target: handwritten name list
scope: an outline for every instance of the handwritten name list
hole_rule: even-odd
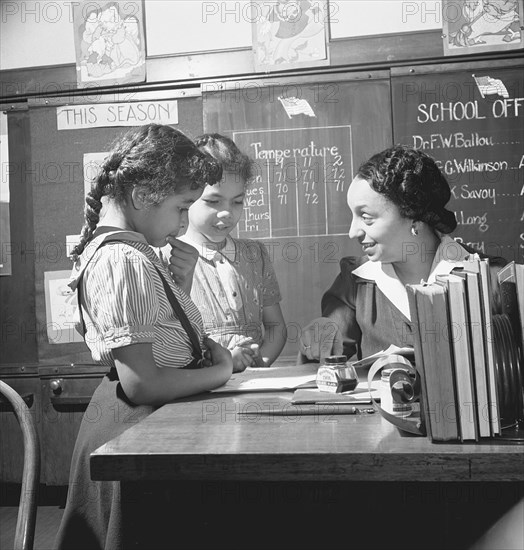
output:
[[[521,228],[524,216],[524,84],[521,71],[506,71],[500,70],[496,75],[501,84],[500,93],[482,94],[480,88],[471,85],[472,74],[427,76],[420,93],[395,106],[397,117],[403,123],[396,128],[395,140],[425,151],[435,159],[450,183],[452,196],[449,206],[455,212],[458,224],[454,237],[482,252],[501,255],[507,259],[521,261],[524,253],[524,233]],[[462,82],[463,88],[457,100],[447,102],[444,91],[447,87],[443,83],[448,77],[456,88]],[[399,91],[407,84],[400,78],[395,90]],[[432,94],[433,101],[428,101],[430,88],[441,93]]]

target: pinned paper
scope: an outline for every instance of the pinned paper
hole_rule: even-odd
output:
[[[71,289],[68,285],[70,274],[69,270],[44,272],[45,303],[46,305],[46,328],[48,339],[51,344],[60,344],[78,342],[84,342],[83,337],[79,334],[75,328],[79,320],[77,293]]]
[[[149,123],[166,124],[178,124],[178,100],[159,100],[157,101],[148,101],[117,103],[108,103],[73,105],[66,105],[57,108],[57,127],[59,131],[101,127],[118,127],[141,126]]]
[[[506,88],[501,79],[495,79],[488,76],[477,77],[474,75],[472,75],[477,85],[479,91],[483,99],[487,95],[497,94],[505,98],[509,98],[509,94]]]
[[[72,2],[73,14],[73,28],[77,65],[78,87],[120,85],[133,82],[142,82],[146,81],[145,39],[143,6],[141,0],[128,0],[124,2],[105,1],[95,2]]]
[[[302,114],[312,117],[316,117],[316,116],[308,101],[304,99],[298,99],[295,97],[291,97],[287,98],[279,97],[279,100],[283,106],[287,114],[290,119],[294,116]]]

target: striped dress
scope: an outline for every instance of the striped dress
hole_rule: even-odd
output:
[[[138,343],[151,343],[156,364],[160,368],[171,367],[180,368],[190,363],[192,359],[191,341],[176,317],[166,295],[162,282],[154,265],[159,268],[168,282],[201,340],[203,333],[202,319],[197,308],[188,295],[175,284],[167,269],[141,234],[132,232],[107,232],[98,236],[90,242],[89,249],[82,255],[73,272],[71,285],[74,289],[82,278],[82,312],[86,328],[85,340],[92,354],[93,360],[105,365],[114,366],[111,349]],[[126,240],[131,244],[110,243],[98,249],[105,240],[110,241],[115,238]]]
[[[201,340],[203,332],[201,316],[193,302],[173,281],[153,250],[139,233],[102,230],[88,246],[75,266],[70,286],[74,289],[81,285],[82,314],[86,329],[85,338],[94,360],[113,367],[94,393],[80,427],[72,459],[67,502],[55,545],[57,550],[119,550],[134,547],[134,541],[125,539],[127,521],[134,522],[123,514],[120,482],[92,481],[90,474],[90,454],[150,414],[154,409],[149,406],[137,406],[127,398],[119,381],[111,351],[116,348],[139,343],[151,343],[157,368],[180,368],[192,362],[192,347],[189,338],[176,318],[154,264],[160,267]],[[116,237],[130,244],[108,244],[98,249],[102,242]]]

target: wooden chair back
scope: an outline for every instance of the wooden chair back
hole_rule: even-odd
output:
[[[21,428],[23,437],[24,458],[21,493],[18,512],[14,543],[14,550],[32,550],[33,546],[36,523],[38,490],[40,478],[40,449],[38,435],[36,428],[36,421],[22,397],[6,383],[0,380],[0,393],[10,404]]]

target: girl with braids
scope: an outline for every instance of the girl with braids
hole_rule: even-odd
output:
[[[234,372],[242,371],[248,367],[269,367],[279,355],[286,341],[286,329],[280,305],[281,296],[277,279],[267,251],[263,244],[255,240],[231,238],[230,234],[237,225],[241,217],[247,188],[251,182],[253,168],[251,159],[241,152],[232,140],[219,134],[207,134],[197,139],[196,146],[220,163],[223,170],[223,177],[219,184],[206,187],[202,195],[189,209],[189,225],[181,240],[195,248],[198,255],[190,292],[202,315],[206,332],[215,340],[228,348],[232,352]],[[174,246],[170,266],[176,280],[183,284],[185,274],[178,268],[179,260],[173,253],[180,254]]]
[[[154,408],[172,400],[206,391],[224,384],[233,372],[230,352],[212,340],[204,338],[200,314],[188,295],[176,285],[152,248],[162,246],[168,236],[175,240],[181,224],[187,223],[187,210],[200,196],[205,185],[217,182],[221,177],[221,169],[216,161],[199,151],[190,139],[171,127],[151,124],[129,132],[122,137],[105,161],[94,187],[86,198],[85,221],[80,242],[74,251],[75,265],[70,286],[78,289],[85,339],[95,361],[110,366],[110,371],[93,395],[79,432],[72,460],[67,505],[57,537],[57,549],[111,549],[124,547],[119,483],[91,481],[89,470],[90,453],[148,415]],[[105,198],[103,223],[98,223],[102,197]]]
[[[352,214],[349,237],[358,239],[365,257],[347,257],[340,260],[341,272],[322,298],[322,317],[311,322],[302,333],[299,349],[302,360],[318,360],[332,354],[344,354],[355,360],[379,352],[393,344],[401,347],[413,344],[406,284],[418,284],[422,280],[432,283],[437,275],[448,273],[473,251],[448,236],[457,226],[454,213],[445,208],[452,194],[449,184],[433,159],[421,151],[403,146],[396,146],[375,155],[361,165],[348,190],[347,202]],[[491,258],[491,265],[495,269],[507,263],[501,258]]]

